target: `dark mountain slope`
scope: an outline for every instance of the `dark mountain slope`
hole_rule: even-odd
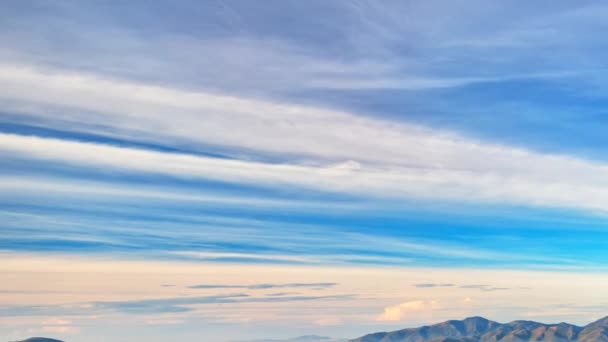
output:
[[[499,323],[480,317],[471,317],[463,320],[452,320],[432,325],[389,332],[382,332],[366,335],[349,342],[525,342],[533,341],[546,342],[608,342],[608,317],[601,319],[582,328],[568,323],[546,324],[530,321],[515,321],[504,324]]]
[[[579,334],[577,342],[608,342],[608,317],[604,317],[606,318],[601,319],[586,326]]]

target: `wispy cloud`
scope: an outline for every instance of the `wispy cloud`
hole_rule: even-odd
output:
[[[234,294],[168,298],[119,301],[112,301],[32,306],[25,305],[13,306],[4,306],[0,316],[92,316],[102,314],[121,313],[147,315],[165,313],[181,313],[194,311],[196,305],[229,304],[256,303],[280,303],[314,301],[336,301],[353,299],[355,295],[331,295],[319,296],[301,295],[265,297],[255,297],[242,293]]]
[[[463,305],[502,316],[597,314],[596,299],[574,295],[605,292],[604,279],[592,272],[605,266],[605,215],[608,210],[608,164],[605,153],[607,121],[600,117],[608,92],[604,33],[608,8],[605,4],[465,1],[310,1],[254,5],[240,1],[193,2],[180,7],[160,0],[145,6],[135,0],[117,6],[109,2],[13,2],[0,5],[0,193],[2,230],[0,251],[43,255],[35,262],[14,263],[6,257],[0,266],[12,275],[0,291],[10,301],[28,298],[30,304],[6,305],[0,311],[4,318],[54,316],[57,320],[36,321],[38,333],[66,334],[91,328],[77,323],[77,317],[101,316],[101,320],[134,317],[145,325],[176,324],[190,339],[187,315],[197,316],[197,330],[207,311],[235,310],[217,335],[201,337],[218,341],[216,337],[267,328],[248,323],[262,312],[268,322],[290,316],[286,329],[305,322],[314,328],[331,329],[378,319],[380,325],[455,315]],[[114,261],[92,273],[93,259],[110,257],[147,259],[152,262],[119,272],[118,280],[171,263],[165,273],[191,265],[202,267],[191,278],[160,276],[145,286],[125,281],[94,291],[119,265]],[[29,288],[11,282],[22,275],[31,284],[83,286],[87,299],[56,305],[71,292],[63,288]],[[554,271],[540,274],[534,284],[522,284],[522,274],[495,275],[496,268],[531,268]],[[586,302],[573,307],[547,307],[547,283],[561,290],[568,302]],[[72,258],[56,282],[35,275],[57,273],[51,258],[65,254]],[[404,266],[445,266],[440,277],[416,269],[401,278]],[[404,283],[412,293],[431,293],[438,298],[401,298]],[[257,277],[257,267],[273,267],[269,277]],[[309,268],[319,268],[313,277],[294,277]],[[586,271],[585,277],[569,277],[566,271]],[[359,295],[334,295],[345,287]],[[73,282],[75,271],[92,275]],[[217,290],[245,292],[204,296]],[[222,277],[212,277],[219,270],[231,270]],[[353,273],[345,282],[338,271]],[[306,282],[326,278],[337,283]]]
[[[426,288],[445,287],[453,287],[456,285],[449,283],[421,283],[413,285],[418,288]]]
[[[294,164],[280,164],[221,159],[198,156],[119,147],[95,143],[90,143],[6,134],[0,134],[1,152],[26,158],[64,163],[77,166],[95,168],[101,167],[131,172],[159,174],[190,179],[209,179],[240,183],[273,186],[295,186],[327,191],[353,193],[384,197],[408,197],[441,200],[462,200],[478,202],[574,207],[592,210],[607,210],[608,191],[599,185],[606,182],[606,165],[564,156],[535,154],[527,151],[479,145],[466,145],[462,142],[438,139],[429,137],[444,155],[446,166],[440,167],[428,165],[417,167],[392,166],[388,168],[377,166],[361,167],[359,163],[333,164],[322,166],[310,166]],[[480,164],[466,155],[475,151],[480,160],[493,160],[492,169]],[[431,163],[421,156],[421,163]],[[97,159],[89,159],[89,155],[98,155]],[[452,147],[456,153],[450,156]],[[463,144],[462,152],[457,146]]]
[[[498,287],[485,284],[469,284],[461,285],[457,286],[456,284],[448,283],[420,283],[418,284],[414,284],[414,287],[419,288],[444,288],[449,287],[449,288],[472,289],[477,289],[484,292],[502,291],[507,290],[512,290],[512,288],[506,287]],[[526,289],[524,288],[518,288],[521,289]]]
[[[503,291],[507,290],[511,290],[511,288],[505,287],[495,287],[490,285],[482,284],[474,284],[470,285],[461,285],[460,288],[467,289],[478,289],[484,292]]]
[[[322,282],[318,283],[298,283],[276,284],[265,283],[265,284],[240,285],[236,284],[206,284],[194,285],[188,287],[194,289],[240,289],[259,290],[281,288],[328,288],[333,287],[337,285],[337,283],[327,282]]]

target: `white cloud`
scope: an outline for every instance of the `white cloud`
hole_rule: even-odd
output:
[[[0,85],[6,108],[27,113],[56,128],[90,131],[100,134],[128,137],[152,141],[161,140],[170,144],[179,141],[220,148],[302,156],[340,162],[351,160],[367,164],[392,164],[424,169],[431,168],[447,168],[485,170],[488,162],[498,163],[495,168],[510,167],[509,172],[520,169],[514,161],[530,163],[526,170],[543,165],[525,151],[484,144],[418,126],[369,118],[341,111],[204,93],[103,78],[93,75],[39,70],[24,66],[0,65]]]
[[[26,67],[0,65],[0,86],[8,107],[35,117],[42,124],[57,128],[171,144],[190,143],[195,147],[212,146],[215,151],[227,151],[247,160],[231,160],[88,143],[0,134],[0,149],[8,154],[57,162],[138,172],[159,173],[178,177],[199,178],[272,186],[290,186],[394,198],[406,197],[465,201],[570,207],[606,211],[608,207],[608,165],[565,156],[536,153],[522,149],[483,143],[418,126],[376,119],[339,111],[183,90],[101,78],[93,75],[42,71]],[[251,161],[260,154],[281,156],[285,161],[279,164]]]
[[[375,165],[345,168],[343,164],[336,165],[316,166],[293,164],[278,164],[213,158],[193,155],[163,152],[98,144],[0,133],[0,151],[8,155],[73,165],[141,173],[151,173],[193,179],[211,179],[239,183],[272,186],[292,186],[317,190],[339,192],[386,198],[417,198],[464,201],[573,207],[604,211],[608,210],[608,168],[604,165],[566,157],[550,156],[520,151],[518,152],[495,150],[501,166],[489,156],[485,159],[489,164],[469,165],[469,170],[454,168],[418,168],[393,165],[387,166]],[[526,160],[545,162],[545,168],[541,169],[537,162],[526,164]],[[513,159],[509,162],[504,154],[513,154]],[[469,163],[464,157],[463,166]],[[505,174],[509,168],[511,173]]]
[[[410,316],[411,315],[424,316],[432,314],[432,311],[441,308],[439,302],[434,300],[417,300],[413,301],[408,301],[397,305],[389,306],[385,308],[383,313],[376,320],[383,321],[399,321]]]

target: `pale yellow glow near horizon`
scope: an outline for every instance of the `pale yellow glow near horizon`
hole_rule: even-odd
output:
[[[264,265],[118,260],[95,258],[6,253],[0,266],[0,303],[5,306],[48,305],[85,305],[94,302],[194,297],[233,293],[245,293],[254,298],[261,298],[273,293],[283,292],[299,296],[353,296],[344,299],[273,302],[258,302],[190,305],[194,311],[171,314],[150,314],[136,319],[124,313],[101,314],[104,318],[121,317],[128,320],[138,319],[144,324],[177,324],[189,317],[202,317],[219,321],[236,322],[274,321],[279,322],[305,322],[309,324],[330,325],[377,322],[398,326],[463,318],[467,316],[479,315],[498,320],[527,319],[566,321],[583,324],[606,315],[590,307],[608,301],[608,275],[602,273],[445,268]],[[332,282],[338,285],[322,289],[306,288],[274,289],[193,289],[188,286],[200,284],[247,285],[262,284],[315,283]],[[3,317],[1,322],[42,322],[38,317]],[[97,313],[91,312],[89,317],[59,317],[70,321],[95,318]],[[415,284],[454,284],[450,286],[420,288]],[[488,285],[484,291],[471,285]]]

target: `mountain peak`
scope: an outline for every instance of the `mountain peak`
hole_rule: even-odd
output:
[[[441,323],[423,327],[406,329],[390,332],[384,332],[367,335],[357,339],[351,340],[351,342],[474,342],[503,342],[526,341],[551,342],[608,342],[608,317],[599,320],[584,327],[579,327],[568,323],[552,324],[545,324],[533,321],[519,320],[504,324],[489,320],[483,317],[474,316],[460,320],[452,320]]]
[[[492,321],[480,316],[471,316],[473,317],[468,317],[463,320],[462,322],[463,322],[466,324],[473,324],[477,325],[481,324],[485,325],[491,323]]]

